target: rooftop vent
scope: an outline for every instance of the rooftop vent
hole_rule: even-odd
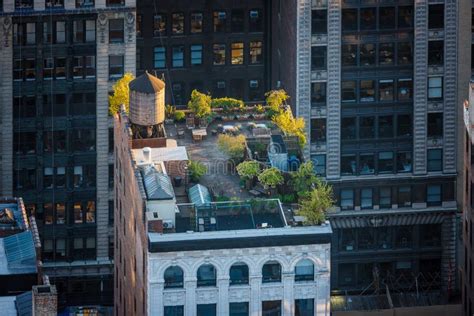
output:
[[[151,157],[151,148],[149,147],[144,147],[143,150],[143,154],[144,160],[146,163],[150,163],[152,162]]]

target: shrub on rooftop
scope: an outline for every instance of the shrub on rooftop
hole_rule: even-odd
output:
[[[200,178],[207,172],[207,167],[202,163],[198,161],[189,160],[188,169],[190,177],[192,182],[199,182]]]
[[[223,111],[227,113],[233,111],[240,110],[244,108],[244,102],[241,100],[226,97],[224,98],[218,98],[212,99],[211,104],[211,108],[222,108]]]
[[[184,111],[179,110],[174,113],[174,120],[177,122],[182,122],[184,121],[186,116],[184,112]]]
[[[211,112],[211,96],[207,94],[202,93],[197,90],[193,90],[191,94],[191,97],[188,103],[188,107],[194,114],[197,118],[203,118],[208,116]]]
[[[129,84],[135,77],[130,73],[125,73],[123,77],[116,82],[115,83],[112,88],[113,90],[113,95],[109,96],[109,115],[113,115],[119,112],[122,105],[123,104],[127,113],[129,112]]]
[[[258,177],[259,182],[266,188],[276,188],[276,187],[284,182],[284,179],[282,175],[280,170],[274,167],[273,167],[266,169],[259,174]]]
[[[299,215],[305,217],[305,223],[311,225],[318,225],[324,222],[327,211],[332,207],[334,203],[332,187],[328,184],[319,180],[318,180],[315,187],[307,194],[304,198],[300,199],[300,208],[297,213]]]
[[[232,160],[237,163],[243,160],[246,146],[245,145],[245,136],[241,135],[233,136],[225,134],[221,134],[218,138],[217,143],[219,150],[226,154]]]

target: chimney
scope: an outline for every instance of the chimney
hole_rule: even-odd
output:
[[[33,286],[32,291],[32,316],[57,316],[57,303],[58,303],[56,287],[53,285],[41,285],[37,286]]]
[[[144,161],[147,163],[152,163],[151,156],[151,148],[149,147],[144,147],[143,149],[143,153]]]

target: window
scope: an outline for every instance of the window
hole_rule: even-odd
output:
[[[421,242],[422,246],[427,246],[432,247],[441,246],[441,225],[439,224],[430,224],[428,225],[420,225]],[[440,269],[435,270],[440,272]]]
[[[86,212],[85,217],[86,219],[86,223],[95,223],[95,211],[96,213],[95,206],[95,202],[93,201],[88,201],[86,207]],[[88,179],[87,179],[85,180],[90,180]],[[93,186],[91,185],[90,185],[88,186]],[[95,175],[95,170],[94,173]],[[95,176],[94,177],[95,179]]]
[[[76,8],[80,8],[93,7],[95,5],[95,1],[93,0],[76,0]]]
[[[106,0],[106,5],[109,6],[121,6],[125,5],[125,0]]]
[[[398,152],[397,155],[397,172],[400,173],[407,172],[411,172],[412,170],[412,157],[411,152]]]
[[[326,174],[326,155],[324,154],[316,154],[318,155],[314,155],[311,157],[311,161],[312,161],[315,174],[319,176],[325,176]]]
[[[184,34],[184,13],[173,13],[172,16],[172,34],[177,35]]]
[[[213,31],[216,32],[225,32],[226,20],[226,12],[224,11],[214,11],[213,14]]]
[[[15,154],[19,155],[20,154],[25,154],[23,155],[31,154],[35,154],[36,152],[36,133],[32,132],[15,132],[13,136],[13,146]]]
[[[43,79],[46,80],[51,80],[53,79],[54,65],[54,59],[52,58],[45,58],[43,64]]]
[[[344,117],[340,120],[342,120],[341,129],[341,138],[344,140],[355,139],[356,137],[356,118],[354,117]]]
[[[326,69],[327,65],[326,66],[327,60],[327,47],[325,46],[314,46],[312,47],[311,48],[311,69],[313,70],[317,70]]]
[[[354,209],[354,191],[351,189],[341,189],[340,194],[340,204],[341,210],[350,210]]]
[[[326,119],[311,119],[311,142],[314,143],[325,142],[326,140]]]
[[[164,279],[165,281],[164,288],[182,288],[184,283],[183,280],[183,271],[180,267],[176,266],[172,266],[168,268],[167,268],[164,273]]]
[[[358,26],[358,18],[357,9],[343,9],[342,12],[342,31],[353,31],[357,30]]]
[[[444,4],[433,4],[428,6],[428,29],[437,29],[444,28]]]
[[[400,137],[411,136],[412,134],[412,122],[411,115],[406,114],[402,114],[397,116],[397,136]]]
[[[122,55],[110,55],[109,58],[109,78],[112,79],[118,79],[122,77],[124,73],[124,56]]]
[[[312,10],[312,28],[311,30],[312,34],[326,34],[327,32],[327,10]]]
[[[244,63],[244,44],[242,43],[232,43],[231,46],[231,64],[234,65],[240,65]]]
[[[413,27],[413,6],[399,6],[398,9],[398,28],[409,28]]]
[[[232,10],[231,15],[231,31],[235,33],[239,33],[244,32],[244,11],[239,9],[234,9],[236,10]]]
[[[172,49],[172,67],[176,68],[180,68],[184,66],[184,46],[180,45],[181,46],[173,46]]]
[[[200,266],[197,272],[197,285],[198,287],[209,286],[216,286],[216,271],[214,266],[210,264],[205,264]]]
[[[164,47],[155,47],[154,50],[154,68],[165,68],[166,66],[166,48]]]
[[[395,57],[395,47],[394,43],[380,43],[379,46],[379,65],[382,66],[394,65]]]
[[[278,300],[276,301],[262,301],[262,316],[280,316],[282,315],[281,302],[282,301]]]
[[[75,201],[73,210],[74,216],[74,224],[82,224],[83,222],[83,211],[82,207],[81,202],[76,202]]]
[[[443,137],[443,113],[428,113],[427,116],[428,123],[427,136],[430,137]]]
[[[371,102],[375,101],[375,81],[373,80],[361,80],[360,83],[360,102]]]
[[[360,66],[371,66],[375,65],[376,61],[376,51],[375,44],[361,44],[360,47],[360,51],[359,55],[360,61]]]
[[[440,40],[441,41],[429,41],[428,44],[428,65],[433,66],[440,66],[444,64],[444,41]]]
[[[360,29],[363,30],[372,30],[376,28],[376,8],[361,8],[360,11]]]
[[[124,41],[124,20],[122,19],[110,19],[109,22],[109,43],[120,43]]]
[[[81,115],[95,115],[96,111],[96,95],[93,91],[92,93],[72,93],[72,99],[70,102],[70,109],[69,114],[74,116]]]
[[[312,261],[308,259],[304,259],[297,263],[295,267],[295,282],[304,281],[314,281],[314,265]]]
[[[16,81],[22,81],[24,77],[23,68],[23,61],[20,59],[15,59],[13,62],[13,80]]]
[[[43,188],[48,189],[49,189],[53,188],[54,170],[54,168],[48,167],[44,169],[43,184]]]
[[[166,34],[166,15],[164,14],[157,14],[155,15],[154,15],[153,34],[154,37],[158,37],[162,35]]]
[[[342,50],[341,54],[342,64],[344,66],[357,66],[357,45],[349,44],[345,44],[347,45],[342,45]]]
[[[230,269],[230,286],[235,285],[248,284],[249,282],[249,271],[248,266],[244,263],[239,263],[232,265]]]
[[[249,11],[249,32],[262,32],[263,30],[263,15],[261,10],[259,9],[254,9]]]
[[[386,187],[384,188],[380,188],[379,193],[379,207],[382,208],[391,208],[392,205],[391,200],[391,189],[390,187]]]
[[[225,54],[226,48],[225,44],[213,44],[213,64],[216,65],[225,65],[226,61],[226,57]]]
[[[265,263],[262,268],[262,283],[281,282],[281,266],[278,262],[274,261],[270,261],[270,262]]]
[[[411,205],[411,187],[407,186],[403,186],[398,188],[398,207],[410,207]]]
[[[314,299],[296,299],[295,302],[295,316],[313,316],[314,314]]]
[[[393,173],[394,167],[393,152],[389,151],[387,152],[379,152],[378,157],[378,173]]]
[[[429,172],[438,171],[442,171],[442,166],[443,160],[442,153],[442,149],[428,149],[427,152],[427,169]]]
[[[164,316],[184,316],[184,306],[180,305],[182,306],[164,306]]]
[[[395,27],[396,16],[395,11],[395,7],[379,7],[379,28],[382,29],[394,29]]]
[[[52,43],[53,32],[52,27],[52,23],[48,22],[44,22],[43,25],[43,43]]]
[[[393,137],[393,117],[390,115],[386,116],[379,116],[378,119],[378,136],[381,138],[388,138]]]
[[[15,9],[26,9],[33,8],[33,0],[15,0]]]
[[[262,49],[262,42],[260,41],[251,41],[250,44],[250,53],[249,51],[250,57],[250,64],[261,64],[263,60]]]
[[[55,43],[66,43],[66,22],[62,21],[56,21],[55,28]]]
[[[202,12],[194,12],[192,13],[191,14],[191,33],[202,33],[203,29],[203,16]]]
[[[412,226],[401,226],[396,229],[395,242],[395,247],[400,248],[411,248],[413,243],[413,230]]]
[[[73,151],[94,151],[95,149],[95,129],[75,129],[71,131],[71,133],[72,147]]]
[[[17,189],[27,190],[31,190],[36,188],[36,169],[23,169],[19,170],[14,170],[14,187]]]
[[[34,45],[36,42],[36,34],[35,23],[26,23],[26,44],[29,45]]]
[[[65,259],[66,255],[66,240],[64,239],[56,239],[56,248],[55,255],[56,259]]]
[[[342,102],[356,102],[356,95],[357,97],[356,88],[356,81],[342,81],[342,92],[341,99],[342,97]]]
[[[355,239],[356,241],[355,233],[356,231],[352,229],[340,229],[340,238],[341,242],[340,243],[339,250],[344,251],[353,251],[355,246]]]
[[[172,86],[172,96],[174,100],[173,100],[175,105],[181,105],[185,104],[184,94],[184,90],[183,83],[178,83],[180,82],[176,83],[173,83]]]
[[[356,173],[356,159],[355,155],[342,155],[341,158],[341,174],[344,175],[355,175]]]
[[[191,45],[191,65],[201,65],[202,63],[202,49],[203,51],[202,45]]]
[[[73,22],[73,42],[76,43],[80,43],[84,42],[84,30],[85,32],[84,20],[76,20],[74,21]]]
[[[360,190],[361,200],[361,209],[371,209],[373,206],[373,192],[372,188],[364,188]]]
[[[197,304],[197,316],[216,316],[216,304]]]
[[[57,57],[56,59],[55,57],[55,79],[58,80],[62,80],[66,79],[66,58],[61,57]]]
[[[413,84],[412,79],[399,79],[398,82],[398,99],[400,102],[413,100],[412,99],[413,95]]]
[[[84,76],[84,70],[85,66],[84,63],[84,58],[81,56],[75,56],[73,59],[73,78],[76,79],[82,79]]]
[[[14,119],[18,119],[35,117],[36,115],[36,97],[34,96],[26,96],[22,97],[14,97],[13,100],[13,115]]]
[[[394,81],[392,80],[379,80],[379,100],[382,101],[393,101],[394,99]]]
[[[443,78],[441,77],[429,77],[428,80],[428,100],[442,100],[443,98]]]
[[[371,154],[360,154],[359,159],[359,173],[362,175],[370,174],[374,174],[374,168],[375,170],[374,163],[374,155],[370,153]]]
[[[375,117],[369,116],[371,117],[360,117],[359,120],[359,138],[363,139],[364,138],[374,138],[375,136]]]
[[[411,42],[401,42],[397,44],[398,64],[401,65],[411,65],[413,62],[413,46]]]
[[[327,101],[326,90],[326,82],[315,82],[311,83],[311,101],[312,105],[325,105]]]
[[[441,205],[441,185],[428,185],[427,188],[427,204],[428,206],[432,206]]]
[[[63,203],[57,203],[55,204],[56,214],[56,224],[65,224],[66,218],[65,212],[66,208],[65,203],[61,202]]]
[[[249,303],[247,302],[239,302],[237,303],[229,303],[229,316],[248,316],[249,314]]]

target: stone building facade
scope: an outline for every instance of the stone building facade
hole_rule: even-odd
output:
[[[0,132],[1,194],[23,196],[28,211],[36,216],[42,241],[44,268],[58,289],[60,305],[99,304],[112,304],[113,194],[112,123],[108,110],[108,94],[114,82],[126,72],[135,73],[135,0],[113,1],[106,0],[84,1],[67,0],[53,1],[12,1],[1,1],[0,16],[0,33],[2,40],[0,46],[1,97],[0,118],[2,128]]]

